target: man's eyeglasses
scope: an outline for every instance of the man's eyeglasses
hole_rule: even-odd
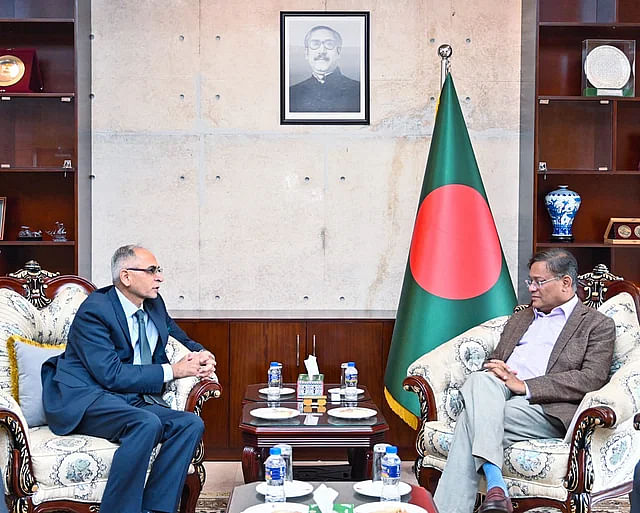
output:
[[[562,278],[564,276],[555,276],[557,277],[550,278],[542,281],[536,280],[525,279],[524,281],[527,286],[527,287],[532,288],[536,290],[540,289],[543,285],[551,281],[558,280]]]
[[[335,40],[329,39],[323,41],[321,40],[313,39],[308,42],[308,47],[313,50],[316,50],[320,48],[320,46],[324,46],[324,48],[328,50],[332,50],[336,48],[337,44]]]
[[[126,268],[126,270],[131,271],[138,271],[143,272],[154,275],[156,274],[163,273],[163,267],[153,265],[146,268]]]

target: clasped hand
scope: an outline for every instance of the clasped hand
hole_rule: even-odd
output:
[[[215,358],[211,352],[204,350],[206,351],[194,352],[190,352],[172,366],[174,377],[174,379],[185,377],[195,376],[201,378],[210,376],[213,371],[214,373],[216,366],[216,362]]]
[[[486,369],[500,379],[514,394],[523,395],[526,393],[525,382],[516,377],[517,371],[510,369],[502,360],[491,359],[484,364],[484,368]]]

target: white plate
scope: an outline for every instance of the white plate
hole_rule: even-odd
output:
[[[344,395],[344,390],[343,390],[339,388],[331,388],[333,389],[329,389],[328,392],[330,394],[339,393],[342,395]],[[358,396],[359,395],[364,393],[364,390],[359,388],[356,388]]]
[[[373,502],[371,503],[361,504],[354,509],[354,513],[409,513],[429,513],[423,508],[414,504],[406,503],[382,502]]]
[[[327,411],[327,414],[330,416],[339,418],[344,419],[364,419],[372,417],[378,413],[374,410],[369,408],[357,407],[341,407],[339,408],[334,408]]]
[[[270,420],[278,420],[289,419],[294,418],[300,415],[299,411],[291,408],[281,407],[276,407],[272,408],[260,408],[254,409],[249,412],[252,416],[263,419]]]
[[[242,513],[276,513],[281,511],[284,512],[307,513],[309,508],[308,505],[285,502],[281,502],[277,503],[263,503],[252,506],[244,510]]]
[[[286,498],[290,498],[301,497],[310,494],[313,490],[313,484],[305,482],[296,480],[290,482],[285,480],[285,494]],[[266,482],[260,482],[256,487],[256,492],[266,496],[267,486]]]
[[[366,481],[358,482],[354,483],[353,488],[356,492],[367,496],[380,498],[382,486],[382,482],[380,481],[373,482],[371,479]],[[407,483],[400,481],[399,484],[399,491],[401,496],[408,495],[411,491],[411,486]]]
[[[619,89],[623,87],[629,79],[631,72],[631,66],[627,57],[619,48],[609,45],[601,45],[590,51],[585,60],[584,66],[586,75],[589,81],[595,88],[612,89]]]
[[[294,389],[287,387],[282,387],[280,391],[281,396],[282,395],[289,395],[295,393],[295,389]],[[268,388],[261,388],[260,390],[259,388],[259,393],[266,395],[268,395]]]

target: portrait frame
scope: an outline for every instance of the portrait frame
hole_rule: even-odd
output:
[[[5,216],[6,218],[6,197],[0,197],[0,240],[4,240]]]
[[[369,43],[370,15],[369,11],[280,11],[280,98],[281,124],[306,125],[312,124],[321,125],[368,125],[370,121],[370,93],[369,74],[370,47]],[[330,29],[329,37],[320,33],[318,37],[327,37],[328,44],[339,37],[341,45],[327,49],[324,41],[314,40],[319,49],[311,49],[305,46],[305,41],[311,37],[313,27],[324,27]],[[335,38],[330,37],[332,33],[338,33]]]

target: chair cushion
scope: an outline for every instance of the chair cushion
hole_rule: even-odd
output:
[[[7,344],[8,338],[14,335],[52,345],[66,344],[68,334],[71,323],[80,305],[87,298],[87,293],[78,286],[71,285],[61,290],[49,305],[39,310],[20,294],[8,289],[0,289],[0,391],[10,393],[11,381]]]
[[[631,295],[625,292],[618,294],[604,302],[597,310],[610,317],[614,320],[616,328],[616,337],[613,358],[610,373],[610,378],[628,360],[632,351],[640,346],[640,324],[638,320],[635,304]]]
[[[27,339],[18,335],[13,335],[7,339],[7,346],[9,358],[10,374],[12,386],[12,395],[18,402],[30,427],[40,426],[46,424],[42,401],[41,367],[46,360],[63,352],[66,346],[65,344],[45,344]]]
[[[503,474],[509,488],[510,495],[514,497],[529,496],[538,496],[564,500],[567,496],[567,492],[563,485],[563,481],[566,475],[569,455],[569,445],[560,439],[544,439],[518,442],[507,448],[504,453]],[[445,421],[426,422],[418,436],[417,444],[418,452],[424,455],[421,463],[423,467],[430,467],[443,470],[453,438],[453,428]],[[486,491],[486,483],[481,483],[480,487],[481,491]]]

